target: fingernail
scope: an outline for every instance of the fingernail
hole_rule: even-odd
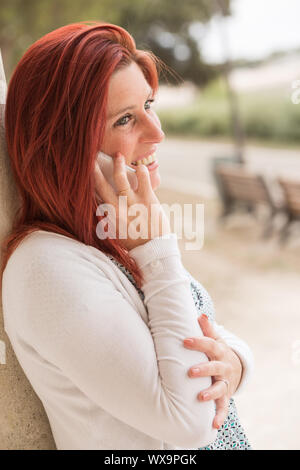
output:
[[[207,320],[208,320],[208,316],[206,314],[202,314],[202,317]]]
[[[190,338],[184,340],[184,344],[187,346],[192,346],[194,344],[194,340]]]
[[[204,401],[209,400],[210,397],[208,393],[203,393],[202,396],[202,398]]]
[[[191,374],[194,375],[199,373],[200,372],[200,368],[191,368],[193,369],[189,369],[191,370]]]

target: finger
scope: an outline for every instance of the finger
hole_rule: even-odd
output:
[[[106,179],[102,172],[97,160],[95,160],[94,173],[95,188],[102,201],[105,202],[117,201],[114,189],[111,185]]]
[[[114,160],[113,175],[117,191],[120,192],[122,191],[122,195],[129,195],[132,190],[132,189],[128,180],[125,161],[125,157],[119,152],[118,151],[116,157],[112,160]]]
[[[224,396],[216,400],[216,414],[213,423],[213,427],[219,429],[223,424],[228,414],[229,400],[227,396]]]
[[[216,359],[220,360],[223,355],[223,349],[222,345],[215,340],[209,337],[203,337],[201,338],[188,338],[184,340],[184,346],[190,349],[196,350],[204,353],[211,359]]]
[[[192,366],[188,371],[188,375],[192,378],[196,377],[215,376],[226,377],[227,375],[227,365],[224,363],[220,361],[209,361],[209,362],[196,365]],[[224,385],[227,385],[224,383],[223,381]]]
[[[140,195],[140,196],[144,198],[149,192],[152,189],[150,175],[148,170],[144,164],[141,164],[137,166],[136,174],[138,181],[138,186],[137,191]]]
[[[208,319],[208,317],[204,314],[202,314],[198,319],[199,324],[204,336],[210,337],[214,339],[219,339],[219,337],[215,331],[212,324]]]
[[[215,381],[212,386],[202,391],[198,394],[198,398],[200,401],[204,401],[215,400],[222,397],[227,394],[227,388],[226,384],[222,381]]]

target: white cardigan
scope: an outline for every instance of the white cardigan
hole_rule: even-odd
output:
[[[10,257],[3,276],[2,295],[5,329],[20,364],[45,408],[58,450],[125,449],[193,449],[204,446],[215,440],[218,431],[211,427],[215,412],[214,401],[200,402],[196,395],[211,384],[211,377],[192,379],[186,375],[190,366],[208,360],[205,354],[183,347],[183,339],[192,336],[202,336],[188,278],[182,264],[176,234],[156,238],[129,251],[144,273],[145,282],[142,289],[145,296],[144,303],[128,278],[106,255],[95,248],[61,235],[40,230],[26,237]],[[243,364],[242,387],[246,383],[253,365],[252,354],[247,344],[215,323],[217,331],[239,356]]]

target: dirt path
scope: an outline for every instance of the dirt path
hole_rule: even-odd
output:
[[[205,239],[203,248],[199,251],[185,251],[185,239],[180,241],[183,262],[185,266],[208,290],[215,304],[217,321],[246,341],[252,349],[256,362],[255,373],[247,388],[236,400],[241,420],[254,449],[300,449],[300,440],[298,428],[300,417],[300,350],[297,359],[295,347],[300,348],[296,342],[300,342],[300,238],[295,236],[284,249],[279,249],[276,236],[267,242],[260,239],[261,228],[257,222],[247,215],[232,216],[225,226],[219,227],[215,221],[220,207],[215,200],[202,200],[196,196],[161,188],[157,192],[160,201],[170,204],[175,202],[195,204],[201,202],[205,202]]]

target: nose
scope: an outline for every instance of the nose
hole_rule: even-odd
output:
[[[165,137],[165,135],[161,127],[161,124],[159,119],[156,113],[152,112],[151,114],[147,114],[145,118],[142,134],[141,138],[144,143],[160,143]]]

